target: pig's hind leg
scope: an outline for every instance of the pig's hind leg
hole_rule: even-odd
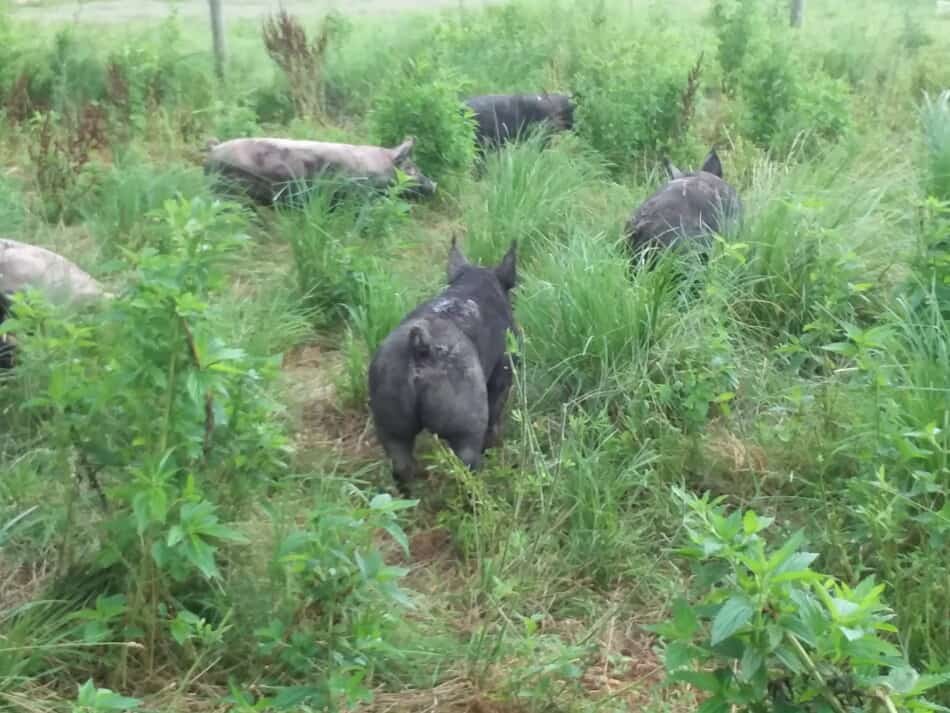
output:
[[[412,485],[416,476],[416,462],[413,454],[415,438],[406,438],[397,436],[378,430],[377,434],[385,452],[391,461],[394,481],[401,494],[405,497],[411,497]]]
[[[513,356],[507,353],[502,356],[492,372],[487,385],[488,412],[489,418],[488,425],[482,447],[483,451],[496,446],[501,439],[503,412],[513,381]]]

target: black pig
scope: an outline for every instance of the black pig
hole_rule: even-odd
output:
[[[574,108],[571,98],[564,94],[543,94],[509,95],[486,95],[469,98],[465,103],[475,114],[477,140],[481,146],[499,146],[516,138],[527,130],[546,122],[551,129],[559,131],[572,129]]]
[[[632,252],[636,256],[648,248],[667,249],[685,239],[692,243],[697,238],[704,238],[713,233],[721,233],[738,219],[741,211],[741,204],[735,190],[723,180],[723,168],[714,148],[707,156],[700,171],[684,174],[667,161],[667,168],[670,180],[640,206],[627,223],[625,233]],[[693,245],[699,248],[704,242]]]
[[[516,246],[514,242],[498,266],[486,268],[470,264],[453,239],[447,267],[448,286],[438,295],[416,308],[388,335],[376,351],[369,368],[370,405],[377,435],[392,463],[394,479],[404,494],[408,494],[417,469],[413,453],[416,436],[425,429],[444,439],[465,465],[474,470],[479,467],[485,450],[495,444],[499,436],[502,413],[512,382],[512,360],[506,349],[508,331],[516,332],[509,293],[516,284]]]

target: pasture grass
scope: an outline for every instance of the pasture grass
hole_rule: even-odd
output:
[[[804,529],[822,570],[853,586],[870,574],[884,584],[899,632],[890,640],[919,670],[937,673],[950,666],[946,559],[950,341],[947,278],[948,34],[928,3],[867,2],[860,10],[829,0],[811,1],[805,29],[787,33],[783,9],[762,32],[783,42],[775,57],[744,59],[720,36],[704,2],[518,2],[381,19],[338,15],[301,25],[311,40],[326,31],[316,110],[302,116],[287,79],[267,57],[256,22],[232,24],[227,83],[214,81],[206,35],[171,18],[157,29],[23,28],[13,12],[0,16],[0,155],[11,165],[0,176],[0,234],[56,249],[108,284],[118,297],[103,309],[71,315],[28,300],[18,321],[26,353],[38,358],[0,380],[0,700],[13,710],[108,710],[109,698],[76,702],[85,681],[143,701],[142,710],[308,708],[314,710],[672,711],[697,709],[696,688],[661,688],[664,649],[649,631],[699,579],[680,557],[685,513],[672,488],[726,496],[729,503]],[[453,234],[472,261],[494,265],[513,240],[520,246],[515,312],[526,337],[506,420],[506,438],[478,474],[467,473],[436,438],[419,439],[427,478],[419,504],[397,500],[367,413],[366,370],[373,351],[411,307],[440,289]],[[218,196],[199,168],[204,140],[254,134],[364,143],[408,125],[455,153],[426,159],[447,171],[436,197],[425,203],[316,190],[303,204],[256,209]],[[668,254],[651,270],[638,269],[625,253],[622,224],[662,182],[661,157],[694,165],[715,144],[745,207],[740,227],[714,239],[708,263]],[[436,82],[405,98],[405,107],[450,100],[451,92],[574,91],[584,105],[576,133],[531,137],[472,162],[451,110],[434,121],[399,114],[410,59]],[[103,145],[80,152],[93,135],[74,121],[91,102],[108,116]],[[786,105],[756,91],[765,75],[789,82]],[[41,117],[53,111],[54,144],[39,152]],[[704,53],[699,89],[683,93],[699,51]]]

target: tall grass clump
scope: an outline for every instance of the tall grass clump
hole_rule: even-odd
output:
[[[674,289],[672,261],[662,261],[658,269],[632,280],[622,246],[612,244],[606,236],[575,233],[568,236],[562,245],[538,252],[534,265],[524,277],[517,296],[517,317],[528,338],[525,354],[542,376],[547,391],[537,395],[557,403],[572,399],[592,400],[601,404],[631,384],[636,385],[649,371],[651,349],[669,335],[674,317]]]
[[[200,169],[182,164],[159,167],[151,163],[137,152],[131,151],[118,157],[99,178],[92,194],[86,197],[80,208],[81,217],[107,253],[117,254],[121,248],[140,249],[147,246],[158,247],[165,232],[161,224],[152,214],[164,206],[165,202],[180,196],[190,197],[207,196],[208,192],[204,176]]]
[[[925,92],[923,104],[920,109],[920,117],[924,132],[927,155],[927,168],[926,187],[929,194],[941,200],[950,201],[950,89],[946,89],[934,98]]]
[[[916,662],[924,663],[937,670],[950,663],[947,654],[950,638],[950,607],[944,594],[950,581],[945,570],[934,571],[931,564],[950,540],[950,515],[947,511],[947,475],[950,471],[950,394],[946,381],[946,366],[950,353],[950,326],[944,318],[934,294],[924,307],[915,306],[903,299],[885,313],[879,323],[865,329],[851,328],[845,340],[826,345],[852,370],[847,415],[852,435],[848,453],[859,475],[847,483],[848,497],[837,504],[848,527],[839,557],[852,559],[852,566],[872,570],[890,585],[901,627],[905,630]]]
[[[745,216],[732,250],[741,252],[743,265],[737,277],[741,286],[733,307],[742,323],[768,341],[788,338],[815,346],[839,332],[842,321],[860,320],[872,310],[873,295],[884,293],[883,279],[899,263],[901,251],[910,251],[914,240],[908,225],[909,167],[894,156],[883,157],[847,146],[832,147],[808,164],[785,164],[761,163],[756,169],[752,187],[744,194]]]
[[[529,263],[539,248],[548,249],[568,236],[573,226],[594,223],[600,226],[609,219],[597,211],[594,201],[603,196],[603,190],[595,197],[595,187],[606,188],[606,170],[602,159],[570,135],[558,137],[553,146],[545,149],[546,139],[542,134],[536,134],[486,155],[482,180],[468,189],[463,200],[463,218],[468,234],[466,244],[473,258],[485,261],[497,260],[513,239],[519,240],[519,261]]]
[[[330,180],[309,186],[295,185],[289,189],[296,196],[278,208],[278,229],[287,239],[292,249],[299,293],[318,324],[327,327],[338,324],[351,308],[360,305],[367,294],[367,286],[377,284],[377,278],[389,274],[383,262],[392,245],[392,239],[406,223],[409,217],[409,206],[398,196],[403,187],[397,183],[383,196],[373,195],[345,181]]]
[[[12,177],[0,174],[0,225],[4,226],[4,231],[12,236],[24,223],[27,217],[26,197],[22,186]]]

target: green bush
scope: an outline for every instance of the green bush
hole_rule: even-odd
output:
[[[794,148],[813,149],[822,141],[833,141],[844,135],[850,127],[851,95],[849,87],[843,80],[833,79],[821,67],[814,66],[789,42],[789,38],[777,31],[772,33],[769,44],[747,54],[737,80],[743,104],[742,120],[744,131],[759,144],[785,154]]]
[[[796,108],[802,84],[806,79],[796,68],[791,47],[786,43],[779,43],[747,59],[738,78],[745,110],[744,117],[745,131],[758,143],[767,145],[778,132],[784,117]]]
[[[577,131],[616,168],[628,168],[645,152],[653,154],[670,149],[684,137],[687,127],[683,126],[682,98],[686,90],[691,61],[688,55],[673,50],[679,43],[679,38],[667,33],[638,37],[588,49],[581,55],[572,83],[573,92],[577,102],[575,117]]]
[[[396,635],[402,627],[401,615],[412,603],[398,581],[408,573],[408,569],[388,564],[380,547],[380,536],[387,535],[408,555],[408,540],[398,521],[397,513],[416,504],[411,501],[395,500],[382,493],[370,499],[359,495],[325,497],[326,493],[312,506],[305,521],[285,525],[275,546],[271,569],[276,573],[273,604],[268,621],[254,630],[255,657],[270,673],[271,680],[280,681],[272,704],[280,710],[309,703],[316,709],[347,707],[370,698],[374,672],[388,664],[404,662],[406,652],[395,647]]]
[[[387,83],[377,98],[370,117],[373,136],[380,145],[395,146],[408,136],[414,136],[417,140],[413,155],[414,161],[425,174],[436,180],[451,174],[460,174],[470,169],[474,158],[474,124],[470,111],[465,110],[459,99],[462,83],[448,70],[440,69],[428,58],[406,61]]]
[[[111,586],[126,597],[122,633],[104,630],[103,641],[117,636],[153,642],[168,641],[169,605],[182,606],[209,593],[209,582],[222,579],[222,556],[226,543],[247,541],[231,524],[247,505],[249,493],[286,470],[289,444],[269,393],[279,365],[268,355],[254,355],[224,341],[208,299],[224,289],[225,267],[240,243],[241,217],[220,203],[181,200],[164,204],[165,237],[159,249],[147,248],[133,255],[135,275],[129,288],[90,314],[67,314],[29,293],[18,298],[13,326],[21,337],[22,361],[13,384],[37,425],[37,437],[56,449],[65,505],[59,575],[72,568],[113,571],[111,584],[100,574],[98,587]],[[73,457],[104,504],[100,517],[82,521],[83,490],[74,475]],[[89,536],[90,549],[74,547],[71,538]],[[113,647],[108,653],[118,660],[128,654]],[[223,611],[208,612],[219,624]]]
[[[757,51],[761,45],[768,43],[766,20],[763,4],[760,0],[714,0],[710,15],[711,21],[716,34],[719,64],[722,70],[724,83],[729,91],[737,90],[743,69],[749,56]]]
[[[8,105],[15,108],[16,119],[22,120],[28,118],[30,110],[53,110],[60,112],[104,97],[106,84],[105,68],[93,45],[87,42],[72,28],[65,28],[58,31],[49,45],[30,42],[12,28],[10,41],[0,58],[0,92],[6,95]]]
[[[690,543],[680,552],[696,563],[698,593],[696,605],[680,597],[673,603],[673,619],[652,628],[667,640],[664,661],[669,681],[691,685],[709,694],[703,710],[725,710],[731,706],[744,711],[847,711],[854,702],[860,702],[856,709],[921,712],[935,709],[922,695],[950,680],[950,674],[922,675],[907,665],[901,652],[891,641],[893,612],[881,601],[884,588],[869,576],[853,587],[810,568],[819,555],[801,550],[807,539],[802,531],[780,538],[781,546],[770,546],[763,533],[774,524],[774,518],[760,516],[752,510],[724,513],[721,499],[712,501],[676,490],[688,509],[684,523]]]
[[[846,135],[851,127],[851,92],[843,81],[833,79],[816,68],[807,72],[808,79],[799,85],[797,97],[793,105],[780,115],[778,131],[773,143],[780,148],[790,148],[797,145],[806,151],[812,152],[821,142],[834,141]]]

